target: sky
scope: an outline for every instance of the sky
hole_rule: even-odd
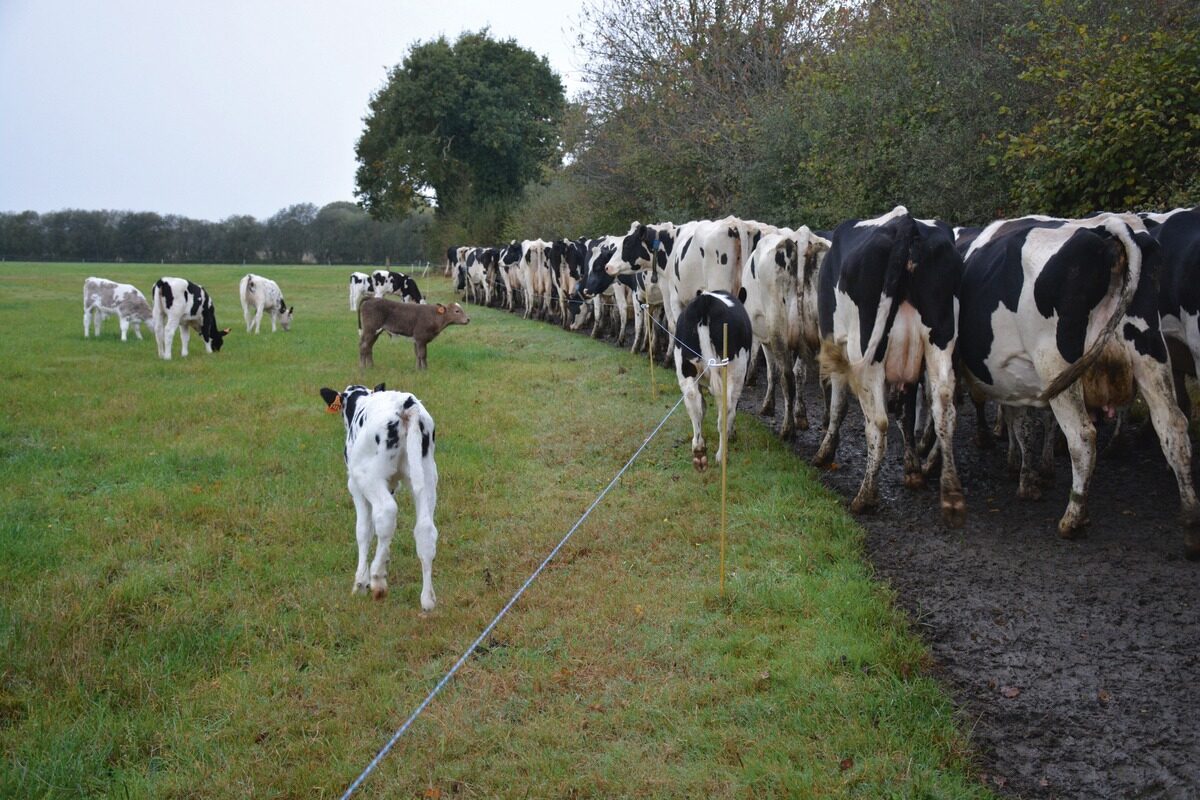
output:
[[[547,59],[571,96],[582,87],[582,61],[573,46],[584,0],[319,0],[0,0],[0,211],[51,211],[66,208],[154,211],[216,221],[238,213],[264,219],[290,204],[354,200],[354,149],[372,93],[383,86],[388,68],[400,63],[413,44],[489,27],[494,38],[510,38]]]

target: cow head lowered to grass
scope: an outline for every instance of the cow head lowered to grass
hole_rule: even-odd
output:
[[[373,390],[361,385],[349,385],[341,393],[327,387],[319,390],[328,412],[342,415],[346,435],[344,453],[348,476],[348,487],[357,512],[356,533],[358,548],[358,562],[352,592],[364,593],[369,589],[376,600],[387,595],[387,566],[392,538],[396,529],[397,504],[392,492],[401,480],[412,492],[415,513],[414,538],[422,569],[421,607],[427,611],[435,607],[436,597],[432,586],[431,573],[438,535],[434,520],[438,476],[434,456],[436,433],[433,419],[415,396],[405,392],[387,391],[381,382]],[[375,558],[368,564],[367,558],[372,535],[377,539]]]

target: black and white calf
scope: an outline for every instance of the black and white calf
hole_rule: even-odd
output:
[[[156,282],[153,289],[152,313],[159,358],[171,360],[175,332],[179,331],[181,339],[181,357],[187,357],[190,330],[195,329],[200,335],[208,352],[220,351],[229,329],[218,329],[215,317],[215,309],[211,298],[203,287],[185,279],[164,276]]]
[[[1163,334],[1167,339],[1180,407],[1186,413],[1190,411],[1190,402],[1185,383],[1185,375],[1200,376],[1200,208],[1194,209],[1178,209],[1165,215],[1154,215],[1166,218],[1150,230],[1150,234],[1160,244],[1162,260],[1159,301]]]
[[[1111,412],[1130,403],[1136,387],[1146,403],[1166,459],[1176,474],[1190,554],[1200,555],[1200,513],[1190,474],[1190,449],[1184,416],[1173,399],[1167,349],[1159,322],[1159,246],[1134,215],[1103,214],[1080,220],[1029,217],[991,223],[968,249],[961,291],[960,357],[973,391],[1013,407],[1050,407],[1067,441],[1072,463],[1072,486],[1068,506],[1058,525],[1061,536],[1070,536],[1087,521],[1087,490],[1095,464],[1096,433],[1088,409]],[[1033,461],[1023,452],[1022,495],[1030,494],[1029,483],[1036,480],[1027,465]]]
[[[750,321],[742,304],[727,292],[700,292],[685,308],[676,323],[674,350],[677,378],[693,428],[692,449],[692,464],[700,472],[708,467],[707,448],[702,431],[705,404],[699,381],[706,373],[710,392],[720,408],[719,398],[724,394],[726,414],[718,413],[718,448],[715,459],[720,462],[732,436],[737,404],[743,389],[749,361],[752,333]],[[727,383],[722,358],[727,352],[729,361]]]
[[[400,295],[402,301],[420,303],[424,302],[423,297],[415,281],[410,277],[402,273],[386,270],[376,270],[371,275],[370,290],[377,299],[389,294]]]
[[[369,274],[356,271],[351,274],[349,282],[349,296],[350,310],[357,311],[362,300],[370,292],[371,278]]]
[[[116,315],[119,321],[121,340],[127,342],[127,334],[131,323],[138,339],[143,339],[140,328],[143,321],[153,327],[151,308],[143,294],[134,286],[96,277],[85,278],[83,293],[83,323],[85,339],[92,328],[95,336],[100,336],[102,320],[107,316]]]
[[[388,593],[387,570],[391,542],[396,528],[398,507],[393,493],[401,481],[411,491],[415,511],[414,538],[422,572],[421,607],[427,611],[433,609],[436,602],[431,576],[438,535],[434,521],[438,475],[434,457],[436,436],[433,419],[417,398],[409,393],[385,390],[384,383],[372,390],[360,385],[350,385],[342,392],[323,387],[320,392],[329,413],[341,413],[346,433],[344,455],[348,476],[347,485],[355,506],[358,561],[352,592],[365,593],[369,588],[374,598],[381,599]],[[377,541],[374,559],[367,565],[372,535]]]
[[[239,296],[248,332],[260,333],[261,322],[264,311],[270,313],[272,332],[276,331],[278,323],[285,331],[289,331],[294,311],[294,306],[289,307],[284,300],[280,287],[272,280],[251,273],[243,277],[239,284]]]
[[[943,459],[940,489],[943,520],[953,527],[965,522],[965,503],[953,456],[952,443],[955,423],[953,358],[957,332],[958,301],[955,295],[962,275],[962,258],[955,249],[952,230],[945,224],[914,219],[902,205],[887,214],[876,219],[845,221],[836,228],[818,279],[818,310],[821,339],[820,363],[822,375],[830,381],[829,423],[814,462],[821,465],[833,461],[849,389],[855,393],[862,407],[868,451],[863,482],[850,507],[855,514],[873,508],[878,502],[877,478],[886,449],[888,387],[911,399],[923,374],[930,396],[932,418]],[[906,486],[915,487],[923,482],[922,468],[916,454],[911,415],[904,416]]]

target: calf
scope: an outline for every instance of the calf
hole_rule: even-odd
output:
[[[350,310],[357,311],[362,300],[370,291],[371,276],[365,273],[354,271],[351,275],[349,283],[349,294]]]
[[[275,333],[277,322],[285,331],[289,331],[294,311],[294,306],[289,307],[285,302],[278,284],[271,280],[254,274],[246,274],[239,283],[239,296],[248,332],[259,333],[264,310],[270,313],[272,329]],[[251,306],[255,311],[251,320]]]
[[[709,391],[715,399],[725,395],[725,414],[718,413],[718,448],[716,459],[720,462],[732,436],[737,404],[744,386],[752,340],[750,321],[742,304],[726,291],[701,292],[685,308],[676,323],[674,353],[677,378],[693,428],[692,449],[692,464],[698,472],[708,467],[707,449],[702,430],[705,405],[699,382],[707,371]],[[722,361],[726,352],[729,360],[727,382]],[[727,351],[725,337],[726,328],[728,332]]]
[[[360,365],[364,367],[373,366],[372,352],[374,344],[381,333],[411,337],[414,343],[418,370],[427,368],[426,347],[446,326],[453,324],[468,324],[470,320],[458,303],[447,306],[439,303],[435,305],[398,303],[378,298],[367,298],[360,306],[361,335],[360,342]]]
[[[1166,218],[1150,230],[1150,234],[1161,246],[1162,264],[1159,297],[1162,331],[1171,350],[1171,361],[1178,403],[1186,416],[1190,411],[1190,400],[1186,389],[1185,376],[1200,374],[1200,208],[1194,209],[1178,209],[1165,215],[1153,215]]]
[[[965,503],[954,461],[952,443],[955,421],[953,359],[957,330],[957,290],[962,272],[962,258],[955,249],[950,226],[913,219],[902,205],[885,215],[871,220],[849,220],[839,225],[832,234],[832,242],[818,278],[818,311],[821,339],[820,363],[822,375],[830,381],[829,423],[814,462],[820,465],[833,461],[840,427],[845,414],[848,388],[856,394],[862,408],[868,451],[863,481],[850,507],[855,514],[874,508],[878,501],[877,478],[885,453],[888,422],[887,395],[890,386],[911,401],[918,381],[924,373],[931,399],[931,414],[941,452],[941,511],[946,524],[957,527],[965,522]],[[906,412],[902,428],[905,438],[905,484],[913,488],[923,482],[922,468],[916,455],[912,415]]]
[[[384,383],[372,390],[360,385],[350,385],[341,393],[328,388],[319,390],[329,413],[341,413],[346,433],[344,455],[348,476],[347,485],[355,506],[358,559],[352,593],[366,593],[369,587],[374,599],[382,599],[387,594],[387,567],[397,520],[396,486],[402,481],[412,494],[415,512],[414,538],[422,572],[421,606],[425,611],[433,610],[436,602],[431,576],[438,534],[434,521],[438,476],[434,455],[436,440],[434,421],[419,400],[409,392],[385,391]],[[368,567],[368,556],[372,535],[377,539],[375,556]]]
[[[94,327],[94,335],[100,337],[102,319],[113,314],[118,317],[122,342],[127,340],[127,332],[132,323],[137,339],[142,340],[141,323],[145,322],[153,328],[153,319],[150,306],[142,293],[135,287],[129,284],[118,283],[102,278],[90,277],[85,280],[83,292],[83,323],[85,339],[89,336],[89,329]]]
[[[156,282],[153,289],[152,319],[155,332],[159,358],[171,360],[175,334],[178,329],[181,337],[181,357],[187,357],[190,329],[198,331],[209,353],[219,351],[231,329],[218,329],[212,299],[203,287],[184,279],[164,276]]]
[[[423,303],[424,299],[415,281],[410,277],[402,273],[386,270],[376,270],[371,275],[370,289],[375,298],[381,298],[388,294],[396,294],[401,296],[402,300],[417,303]]]

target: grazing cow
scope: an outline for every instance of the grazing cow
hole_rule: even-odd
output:
[[[1165,215],[1163,221],[1150,229],[1150,235],[1160,244],[1162,260],[1159,300],[1162,329],[1170,349],[1177,398],[1181,409],[1190,417],[1190,400],[1185,383],[1188,374],[1194,377],[1200,374],[1200,208],[1194,209],[1178,209]]]
[[[426,346],[447,326],[453,324],[468,324],[470,320],[458,303],[447,306],[439,303],[435,305],[398,303],[381,298],[367,298],[360,307],[361,330],[360,345],[360,365],[365,367],[373,366],[372,352],[374,344],[381,333],[411,337],[414,341],[418,369],[427,369]]]
[[[150,306],[142,293],[134,286],[95,277],[85,279],[83,294],[83,325],[85,338],[89,337],[89,329],[94,327],[94,335],[99,338],[103,319],[111,314],[118,317],[122,342],[127,340],[127,333],[132,322],[138,340],[143,339],[140,328],[143,321],[153,328],[153,319]]]
[[[1185,418],[1172,398],[1167,350],[1159,324],[1159,246],[1135,215],[1102,214],[1078,221],[1036,217],[992,222],[968,249],[961,291],[960,358],[973,390],[1007,405],[1050,407],[1067,440],[1072,466],[1072,486],[1068,506],[1058,525],[1061,536],[1070,537],[1087,522],[1087,492],[1095,462],[1096,433],[1088,408],[1110,412],[1131,402],[1135,387],[1141,391],[1167,460],[1176,474],[1190,554],[1200,556],[1200,513],[1190,475],[1190,451]],[[1029,496],[1036,477],[1023,465],[1021,494]],[[1020,444],[1027,428],[1016,434]]]
[[[360,385],[350,385],[342,392],[323,387],[320,392],[329,413],[341,413],[346,433],[344,455],[348,477],[347,485],[355,506],[358,559],[352,593],[366,593],[369,587],[374,599],[382,599],[388,592],[387,571],[391,543],[397,523],[397,504],[393,493],[401,481],[411,492],[415,509],[414,540],[422,571],[421,607],[426,611],[432,610],[437,602],[431,578],[438,534],[434,521],[438,476],[435,461],[436,432],[433,419],[417,398],[406,392],[386,391],[383,383],[370,390]],[[372,534],[377,541],[374,559],[367,565]]]
[[[350,310],[357,311],[362,300],[370,291],[371,276],[365,273],[354,271],[351,275],[349,283],[349,294]]]
[[[171,360],[175,332],[179,331],[181,339],[181,357],[187,357],[190,332],[193,328],[198,331],[209,353],[221,350],[224,337],[229,334],[230,328],[219,329],[216,322],[214,305],[210,296],[203,287],[184,279],[164,276],[156,282],[153,289],[152,314],[159,358]]]
[[[239,296],[248,332],[259,333],[264,310],[270,313],[272,328],[272,332],[276,332],[276,324],[281,325],[284,331],[289,331],[294,311],[294,305],[289,307],[285,302],[278,284],[272,280],[253,274],[246,274],[239,283]],[[251,306],[256,310],[251,320]]]
[[[702,431],[705,404],[699,381],[707,371],[710,392],[715,400],[724,394],[726,414],[718,413],[718,448],[716,459],[720,462],[732,436],[737,404],[743,388],[748,365],[752,334],[750,321],[742,304],[726,292],[701,292],[687,306],[677,321],[674,352],[677,378],[693,428],[692,449],[692,464],[698,472],[708,467],[707,448]],[[727,383],[722,362],[726,352],[729,360]],[[726,328],[728,333],[726,350]]]
[[[381,298],[389,294],[395,294],[400,296],[402,302],[424,303],[424,299],[415,281],[404,273],[386,270],[376,270],[371,275],[370,289],[374,297]]]
[[[947,224],[915,220],[902,205],[877,219],[845,221],[836,228],[818,279],[818,312],[821,337],[820,366],[830,383],[829,423],[814,462],[825,465],[833,460],[849,389],[854,391],[862,407],[868,451],[864,479],[850,507],[855,514],[874,508],[878,501],[877,478],[886,450],[888,389],[894,388],[916,408],[912,396],[923,373],[930,394],[932,415],[942,460],[940,495],[942,517],[949,526],[960,526],[965,520],[965,504],[953,457],[952,442],[955,423],[953,358],[957,330],[958,302],[955,296],[962,272],[962,258],[954,248],[952,231]],[[905,484],[914,488],[923,482],[922,468],[916,454],[911,412],[905,414],[902,427],[905,440]]]
[[[809,424],[802,389],[810,366],[816,367],[816,355],[820,347],[820,334],[817,305],[817,276],[831,243],[802,226],[798,232],[784,231],[762,236],[743,270],[741,295],[751,322],[756,342],[762,344],[766,362],[767,387],[759,414],[772,414],[774,410],[774,376],[777,371],[781,376],[784,401],[784,416],[779,435],[790,438],[796,428],[807,431]]]
[[[554,273],[553,277],[559,302],[560,324],[565,328],[569,327],[571,316],[569,305],[571,299],[586,277],[588,248],[586,237],[575,240],[559,240],[554,243],[551,262]]]

